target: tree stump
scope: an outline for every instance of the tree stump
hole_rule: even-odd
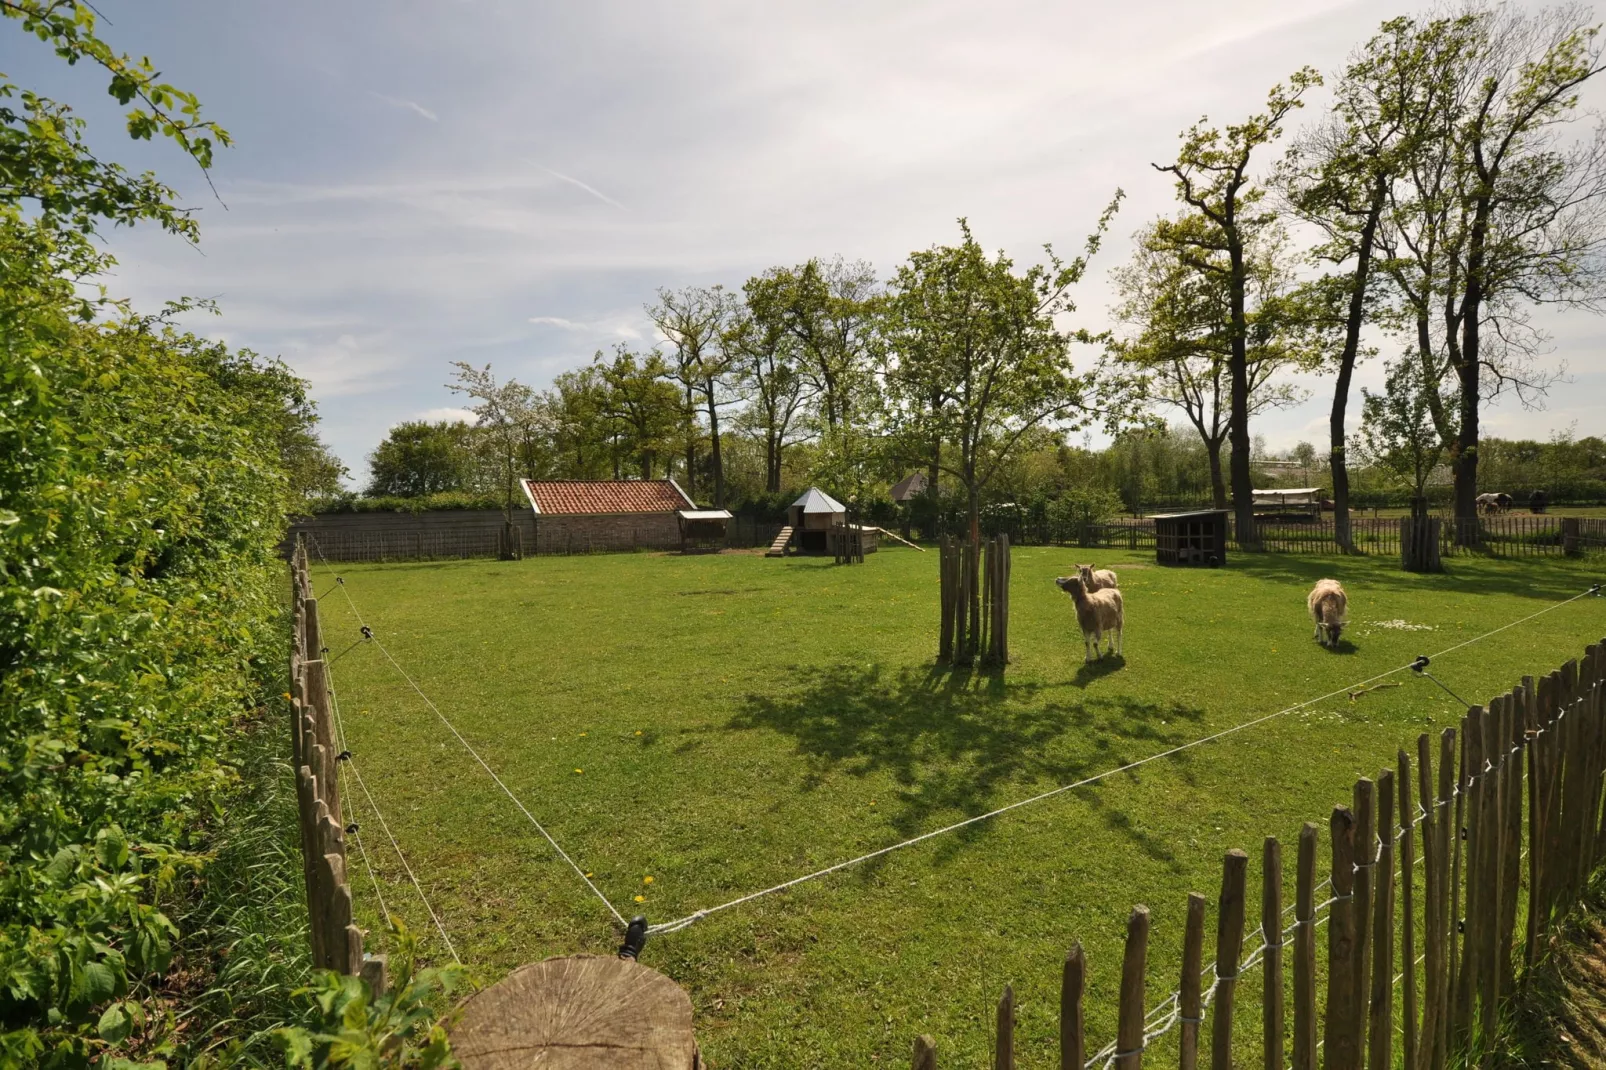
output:
[[[510,1070],[537,1067],[548,1070],[700,1070],[701,1062],[693,1031],[692,1005],[688,994],[663,974],[629,959],[581,955],[550,959],[520,967],[498,983],[464,1000],[449,1027],[453,1052],[467,1070]]]

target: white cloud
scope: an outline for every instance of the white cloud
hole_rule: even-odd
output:
[[[957,216],[967,216],[982,243],[1033,263],[1044,240],[1072,255],[1117,185],[1130,196],[1076,296],[1070,326],[1104,327],[1109,269],[1126,259],[1132,230],[1175,205],[1171,183],[1149,167],[1175,153],[1178,132],[1204,114],[1223,125],[1261,106],[1269,87],[1306,62],[1330,72],[1386,18],[1400,13],[1398,0],[1224,0],[1208,7],[1181,0],[1128,4],[971,3],[754,5],[728,0],[688,0],[683,4],[490,5],[473,21],[451,7],[287,3],[224,6],[198,24],[159,7],[148,16],[151,35],[170,32],[207,76],[196,88],[239,140],[214,171],[229,212],[216,211],[203,182],[162,156],[148,163],[204,206],[202,252],[145,229],[108,235],[122,265],[110,285],[146,309],[179,294],[218,295],[223,318],[197,318],[192,327],[286,359],[313,383],[329,438],[352,468],[397,419],[460,401],[445,389],[452,360],[469,360],[538,386],[618,339],[641,345],[655,337],[642,309],[659,286],[740,282],[766,267],[839,253],[872,261],[884,278],[912,250],[955,237]],[[1580,377],[1561,412],[1535,414],[1503,402],[1488,426],[1515,430],[1578,419],[1581,430],[1602,426],[1606,376]],[[1332,379],[1313,378],[1310,401],[1256,421],[1274,448],[1305,438],[1320,446]],[[1598,368],[1606,332],[1586,317],[1539,310],[1576,372]],[[435,124],[374,123],[322,106],[332,92],[373,98]],[[396,69],[428,70],[430,106],[366,89],[395,83]],[[1378,387],[1370,361],[1356,383]]]
[[[465,408],[439,407],[412,414],[397,423],[412,421],[439,422],[453,422],[460,421],[473,425],[477,423],[478,415],[471,410]]]
[[[624,211],[624,205],[602,193],[593,187],[577,179],[547,167],[542,167],[545,171],[555,177],[580,189],[602,201]]]
[[[436,113],[411,100],[391,96],[370,90],[370,94],[380,100],[393,106],[409,110],[422,117],[432,122],[439,123],[439,118]]]

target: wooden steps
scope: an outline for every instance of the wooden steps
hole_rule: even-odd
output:
[[[793,527],[789,525],[782,528],[765,554],[766,557],[779,557],[785,555],[787,546],[791,539],[794,531]]]

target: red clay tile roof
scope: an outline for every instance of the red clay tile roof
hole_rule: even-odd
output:
[[[670,512],[695,507],[669,480],[651,480],[598,481],[568,480],[544,481],[526,480],[525,485],[540,515],[646,513]]]

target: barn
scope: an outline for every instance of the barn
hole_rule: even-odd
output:
[[[641,549],[677,549],[682,547],[681,511],[696,510],[696,505],[674,480],[523,480],[523,488],[534,514],[536,553],[590,552]]]

